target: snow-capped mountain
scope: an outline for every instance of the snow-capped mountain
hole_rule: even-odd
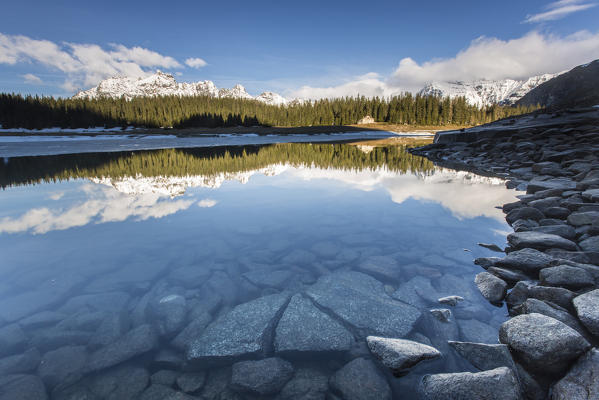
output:
[[[106,79],[100,82],[98,86],[75,94],[72,98],[97,98],[104,97],[117,98],[124,97],[128,99],[135,97],[149,97],[174,95],[179,96],[209,96],[221,98],[231,98],[254,99],[268,104],[279,105],[287,104],[288,100],[275,93],[265,92],[258,96],[254,97],[248,93],[242,85],[238,84],[231,89],[219,88],[210,80],[189,83],[183,82],[177,82],[173,75],[158,71],[156,73],[144,78],[137,78],[117,76]]]
[[[563,73],[553,74],[545,74],[532,77],[525,80],[515,80],[511,79],[497,80],[479,80],[468,82],[461,81],[447,82],[430,82],[418,93],[422,95],[437,95],[443,97],[448,96],[452,98],[464,96],[469,104],[480,106],[485,106],[495,104],[509,105],[513,104],[525,95],[530,91],[538,86]]]

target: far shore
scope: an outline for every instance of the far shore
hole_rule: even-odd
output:
[[[407,134],[411,133],[423,135],[429,133],[434,136],[435,132],[465,128],[469,126],[448,125],[444,126],[429,126],[403,125],[380,123],[372,123],[374,124],[330,126],[277,127],[256,126],[252,127],[245,127],[241,126],[235,127],[207,128],[137,128],[125,130],[99,130],[95,131],[91,128],[81,132],[71,129],[64,131],[29,130],[21,133],[18,129],[11,131],[0,131],[0,136],[68,136],[81,135],[86,136],[109,135],[174,135],[184,137],[204,135],[229,134],[246,134],[253,133],[259,135],[326,134],[333,133],[352,133],[364,131],[387,131],[402,134]]]

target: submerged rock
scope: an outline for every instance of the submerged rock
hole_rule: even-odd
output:
[[[187,393],[191,393],[199,391],[202,388],[206,381],[206,374],[203,370],[199,372],[189,372],[183,374],[177,378],[176,382],[179,388],[183,391]]]
[[[357,266],[360,271],[372,276],[383,281],[395,281],[399,279],[401,271],[399,267],[399,263],[391,257],[385,256],[370,256]]]
[[[79,380],[83,375],[88,355],[85,346],[67,346],[47,353],[42,357],[38,371],[38,374],[45,384],[51,389],[58,387],[65,387]]]
[[[180,330],[185,324],[187,312],[187,305],[186,300],[183,296],[175,294],[169,294],[151,302],[148,311],[151,322],[160,336],[171,336]]]
[[[187,355],[188,361],[228,361],[246,358],[258,357],[269,349],[276,317],[287,303],[289,298],[285,293],[266,296],[241,304],[209,325],[197,340],[191,343]]]
[[[25,345],[27,341],[25,334],[18,324],[12,324],[7,326],[0,328],[0,356],[9,355],[17,353],[22,350]]]
[[[464,298],[460,296],[454,295],[450,296],[448,296],[437,299],[439,303],[448,305],[453,306],[455,306],[460,302],[464,300]]]
[[[368,336],[366,340],[371,353],[377,357],[385,366],[391,369],[394,373],[398,373],[413,366],[422,361],[432,359],[438,358],[442,355],[437,349],[420,343],[408,340]]]
[[[354,340],[353,335],[339,323],[315,307],[309,299],[299,294],[293,296],[276,327],[275,342],[275,352],[280,353],[312,352],[333,351],[345,351],[350,348]]]
[[[551,400],[591,400],[594,396],[599,394],[599,350],[593,349],[588,352],[579,358],[577,362],[573,365],[565,376],[553,386],[552,395]]]
[[[518,381],[513,371],[506,367],[501,367],[496,369],[475,373],[466,372],[460,373],[452,373],[429,375],[424,376],[419,387],[419,391],[420,395],[423,400],[459,400],[474,399],[497,400],[519,400],[521,399]]]
[[[48,398],[45,387],[41,379],[36,376],[30,375],[8,375],[0,377],[0,400],[47,400]]]
[[[599,337],[599,288],[576,297],[573,302],[575,308],[579,319],[592,334]]]
[[[25,372],[29,372],[37,368],[41,359],[41,356],[39,352],[36,348],[32,348],[21,354],[15,355],[0,359],[0,376],[4,375],[24,373]]]
[[[538,371],[548,374],[558,374],[563,372],[573,360],[577,358],[592,346],[577,332],[563,323],[553,318],[535,313],[515,316],[501,325],[499,335],[501,343],[507,344],[515,356],[533,371]]]
[[[283,388],[275,400],[325,400],[326,393],[328,389],[328,376],[316,369],[306,368],[298,368],[295,372],[293,377]]]
[[[113,366],[149,351],[157,347],[158,343],[158,337],[150,325],[142,325],[130,331],[118,340],[108,345],[101,348],[90,355],[86,368],[87,371],[96,371]]]
[[[375,365],[372,361],[361,358],[356,358],[337,371],[331,378],[329,383],[331,388],[335,392],[340,394],[344,400],[391,400],[392,395],[391,390],[387,382],[377,369]]]
[[[241,392],[246,392],[258,395],[270,395],[279,392],[283,387],[293,376],[294,370],[290,363],[280,358],[274,357],[256,361],[244,361],[236,363],[232,367],[231,387],[235,390]]]
[[[421,312],[414,307],[392,298],[385,293],[383,284],[371,277],[359,272],[342,272],[323,276],[317,282],[307,290],[307,294],[319,305],[330,310],[355,328],[362,337],[372,334],[395,337],[404,337],[412,330],[414,325],[421,316]]]

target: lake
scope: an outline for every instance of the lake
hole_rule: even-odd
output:
[[[515,200],[516,191],[507,190],[502,180],[439,167],[427,160],[407,153],[405,145],[373,141],[365,143],[301,143],[95,153],[5,158],[0,167],[0,347],[0,375],[17,375],[55,399],[169,398],[182,390],[195,399],[325,399],[368,387],[374,398],[416,398],[416,387],[422,374],[476,370],[449,347],[448,340],[496,343],[498,326],[507,319],[507,309],[491,306],[478,292],[473,279],[480,269],[472,259],[496,254],[476,243],[494,243],[504,247],[508,228],[501,210],[495,207]],[[443,355],[395,375],[372,357],[364,340],[368,335],[408,339],[436,347]],[[438,303],[439,298],[455,295],[465,298],[454,306]],[[276,362],[256,364],[242,362],[274,358]]]

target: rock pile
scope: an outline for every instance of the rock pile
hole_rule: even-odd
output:
[[[599,366],[596,347],[599,342],[599,156],[599,117],[595,111],[581,110],[581,116],[566,116],[562,125],[558,116],[551,124],[530,122],[525,126],[501,128],[498,124],[455,135],[428,146],[413,150],[415,154],[423,155],[442,164],[507,178],[507,187],[525,191],[516,202],[503,205],[507,221],[516,231],[507,236],[508,246],[505,257],[478,259],[474,262],[487,270],[476,276],[476,285],[487,300],[495,304],[506,302],[511,318],[500,327],[499,338],[510,352],[513,361],[501,363],[515,373],[525,397],[529,399],[543,399],[550,395],[552,399],[587,399],[597,395],[597,377],[593,375]],[[480,390],[477,380],[473,378],[464,386],[460,377],[453,373],[451,377],[439,376],[425,379],[421,387],[424,398],[439,398],[449,386]],[[506,368],[502,372],[485,357],[454,344],[457,350],[477,367],[497,375],[496,382],[506,381],[502,386],[511,385]],[[503,398],[518,398],[513,394],[502,394]],[[457,398],[446,394],[446,398]]]

